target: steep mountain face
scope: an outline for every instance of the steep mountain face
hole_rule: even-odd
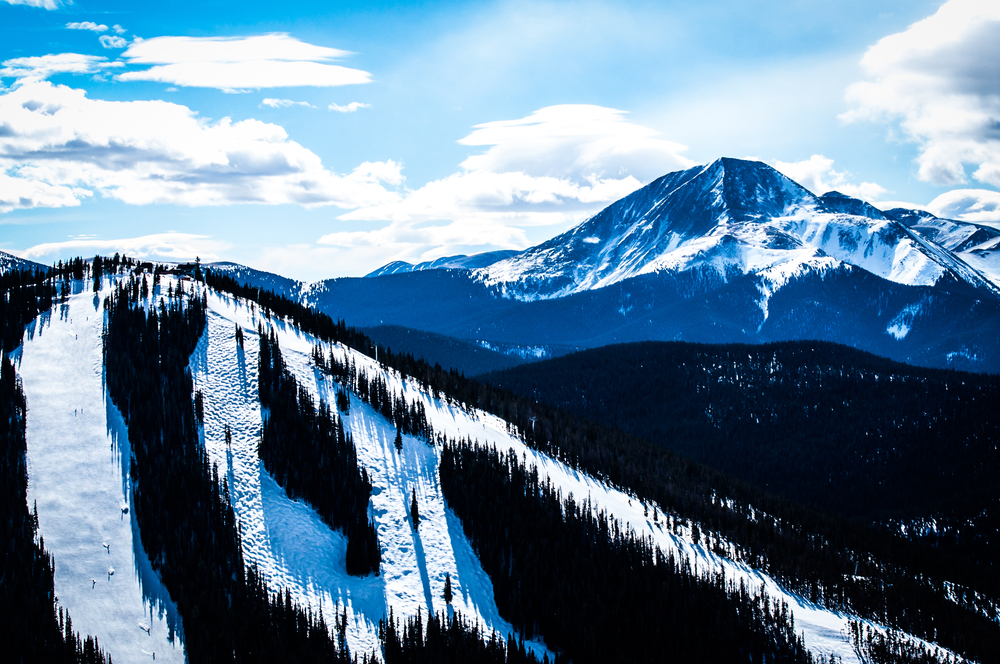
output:
[[[710,268],[722,278],[751,273],[764,275],[768,290],[780,288],[790,276],[812,270],[824,271],[845,262],[899,284],[922,286],[953,280],[992,290],[997,288],[975,269],[868,204],[833,191],[819,198],[764,163],[724,158],[709,165],[667,175],[614,204],[572,230],[517,255],[473,272],[484,284],[499,287],[505,297],[526,300],[556,298],[616,283],[642,274]]]

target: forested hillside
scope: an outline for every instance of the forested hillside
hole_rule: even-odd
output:
[[[1000,494],[1000,410],[1000,380],[997,376],[921,368],[902,364],[839,345],[822,342],[785,342],[760,345],[706,345],[677,342],[649,342],[605,347],[482,376],[482,380],[597,422],[626,431],[796,501],[850,517],[873,518],[908,518],[955,511],[972,517]]]

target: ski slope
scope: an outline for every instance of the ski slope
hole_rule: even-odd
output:
[[[117,408],[108,400],[104,389],[101,336],[103,320],[102,300],[89,291],[89,283],[76,282],[73,296],[29,324],[18,367],[28,405],[26,424],[29,508],[37,504],[40,537],[55,560],[54,586],[59,605],[69,610],[75,630],[95,637],[116,663],[153,662],[184,662],[177,611],[143,551],[133,510],[123,511],[130,503],[129,465],[130,453],[126,428]]]
[[[381,574],[358,578],[345,573],[346,538],[326,525],[306,502],[290,500],[256,455],[264,417],[257,394],[258,324],[276,331],[286,366],[315,397],[333,403],[336,384],[310,362],[314,338],[236,298],[209,290],[207,328],[189,362],[196,389],[203,391],[205,418],[201,434],[207,452],[227,482],[241,530],[245,560],[259,568],[272,590],[288,589],[295,600],[330,618],[347,611],[347,642],[352,655],[378,652],[377,623],[391,610],[397,618],[448,609],[442,597],[446,573],[451,576],[455,610],[504,636],[513,629],[498,613],[491,583],[464,534],[461,523],[445,504],[437,477],[440,449],[412,436],[404,436],[402,453],[394,448],[395,427],[352,394],[350,414],[341,415],[373,484],[370,514],[375,522],[383,555]],[[56,590],[60,604],[70,610],[76,630],[95,636],[117,662],[166,661],[184,661],[176,610],[143,553],[133,515],[121,512],[129,501],[127,433],[117,410],[107,401],[102,380],[100,299],[84,290],[42,317],[28,329],[19,367],[28,401],[29,502],[37,500],[41,534],[56,559]],[[834,654],[847,664],[859,661],[846,637],[850,616],[829,611],[785,590],[766,575],[695,544],[689,531],[670,532],[661,510],[645,516],[642,502],[525,446],[500,418],[435,399],[371,358],[341,346],[327,348],[372,376],[381,373],[392,391],[401,392],[408,401],[421,400],[435,432],[515,452],[568,494],[583,498],[668,552],[691,559],[698,572],[722,571],[787,602],[808,648],[818,655]],[[420,526],[414,530],[409,514],[410,491],[417,492]],[[547,651],[542,642],[526,643],[540,656]],[[235,326],[243,328],[244,346],[237,347]],[[231,446],[225,443],[225,426],[231,428]],[[165,276],[159,289],[166,289],[173,279]]]

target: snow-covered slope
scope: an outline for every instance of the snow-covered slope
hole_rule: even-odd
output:
[[[263,419],[257,392],[258,324],[276,332],[287,367],[315,397],[333,402],[334,382],[310,362],[315,339],[282,320],[261,318],[259,310],[233,297],[208,292],[208,326],[189,363],[196,385],[205,397],[204,447],[228,480],[247,562],[258,565],[272,589],[288,589],[294,598],[329,616],[346,609],[348,617],[347,641],[353,655],[377,651],[376,623],[391,609],[400,617],[447,608],[442,597],[445,575],[451,575],[455,609],[504,635],[512,628],[498,613],[491,585],[464,533],[462,525],[445,503],[438,480],[440,449],[420,439],[404,435],[402,453],[394,449],[395,426],[354,396],[344,420],[374,486],[370,509],[383,551],[381,575],[358,578],[346,574],[344,535],[330,529],[307,503],[291,500],[264,468],[256,453]],[[29,330],[20,363],[28,404],[29,499],[38,500],[42,536],[56,559],[56,593],[80,630],[95,635],[117,662],[151,661],[151,654],[182,659],[181,645],[167,641],[174,614],[171,602],[144,557],[132,515],[120,511],[129,501],[127,434],[114,407],[107,401],[101,378],[101,299],[90,292],[88,282],[63,306]],[[663,514],[645,516],[641,501],[525,446],[503,420],[480,411],[463,409],[427,394],[416,381],[405,379],[358,352],[338,346],[326,348],[371,375],[382,374],[391,390],[423,403],[435,432],[516,452],[566,494],[587,495],[593,505],[668,551],[691,560],[701,572],[721,571],[788,603],[808,647],[818,654],[835,654],[847,662],[858,661],[846,637],[849,616],[826,610],[784,590],[768,576],[695,543],[690,531],[665,529]],[[409,517],[409,495],[416,490],[421,524],[414,530]],[[243,348],[236,346],[235,326],[246,335]],[[233,431],[231,448],[224,441],[226,425]],[[535,652],[545,652],[544,644],[533,643]]]
[[[474,272],[483,283],[499,287],[506,296],[526,300],[556,298],[617,283],[639,275],[664,271],[710,270],[723,279],[735,274],[775,274],[774,287],[779,288],[784,278],[809,271],[824,271],[845,262],[896,283],[928,286],[949,278],[992,290],[996,287],[967,264],[869,205],[834,192],[820,198],[764,163],[724,158],[709,165],[667,175],[615,203],[573,229],[542,244]]]
[[[953,253],[992,281],[995,285],[1000,286],[1000,231],[992,227],[966,222],[939,218],[928,212],[898,208],[886,211],[886,215],[894,218],[929,241]]]
[[[18,367],[28,404],[26,427],[29,485],[28,506],[37,504],[41,537],[55,560],[55,591],[60,605],[69,610],[75,629],[95,637],[118,663],[151,662],[155,652],[156,662],[185,662],[184,653],[178,633],[179,621],[176,608],[149,562],[141,544],[135,516],[130,507],[129,446],[125,424],[104,390],[101,335],[103,320],[102,303],[82,282],[76,282],[75,294],[28,327]]]

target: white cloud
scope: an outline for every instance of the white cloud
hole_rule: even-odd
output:
[[[470,146],[490,146],[486,152],[468,158],[461,165],[469,171],[507,172],[516,171],[536,176],[569,177],[578,180],[594,177],[603,178],[621,178],[631,175],[645,183],[670,171],[691,166],[693,162],[680,155],[688,148],[677,143],[660,139],[656,130],[626,121],[624,111],[592,105],[556,105],[537,110],[527,117],[516,120],[491,122],[477,125],[472,133],[458,142]]]
[[[846,97],[855,107],[841,117],[846,120],[898,121],[904,135],[919,145],[917,161],[919,178],[940,185],[953,185],[966,182],[965,164],[977,167],[972,176],[982,182],[1000,187],[1000,3],[977,0],[949,0],[935,14],[912,25],[905,31],[885,37],[869,48],[861,62],[870,79],[849,86]]]
[[[12,177],[0,171],[0,213],[5,213],[17,209],[22,209],[38,207],[60,207],[79,206],[81,198],[92,195],[90,191],[62,185],[52,185],[47,183],[19,177]]]
[[[0,71],[0,78],[16,78],[21,82],[42,80],[54,75],[66,73],[81,74],[97,73],[104,69],[122,67],[122,62],[109,62],[106,57],[67,53],[17,58],[3,61],[3,67]]]
[[[182,105],[159,101],[105,101],[88,99],[85,91],[40,81],[26,81],[0,97],[0,173],[20,182],[19,187],[33,193],[6,204],[9,208],[52,204],[71,205],[70,194],[76,199],[96,193],[132,204],[168,203],[195,206],[239,203],[296,204],[308,207],[330,205],[349,208],[384,204],[399,197],[383,185],[401,184],[400,166],[392,162],[364,163],[345,176],[326,170],[317,155],[290,139],[282,127],[252,119],[233,123],[228,117],[211,123]]]
[[[981,189],[960,189],[947,192],[937,197],[927,205],[927,209],[937,216],[947,218],[979,223],[988,222],[1000,222],[1000,192]]]
[[[625,121],[623,111],[594,106],[566,105],[540,109],[524,119],[481,124],[458,143],[488,149],[463,161],[459,172],[406,192],[405,198],[355,210],[339,217],[350,221],[391,222],[379,230],[330,233],[318,241],[324,245],[347,248],[382,248],[385,260],[420,260],[443,255],[500,248],[526,248],[529,229],[544,226],[563,230],[664,173],[694,165],[681,154],[685,147],[659,138],[655,130]]]
[[[774,161],[773,166],[779,171],[817,195],[821,195],[835,189],[846,195],[868,201],[873,201],[886,193],[886,189],[876,183],[866,182],[855,184],[848,181],[849,173],[834,171],[833,166],[834,161],[822,155],[813,155],[809,159],[797,162],[788,162]]]
[[[23,5],[50,10],[58,9],[61,4],[58,0],[2,0],[2,1],[12,5]]]
[[[97,32],[103,32],[108,30],[108,26],[101,24],[100,25],[90,21],[83,22],[73,22],[67,23],[65,27],[68,29],[81,30],[87,30]]]
[[[127,44],[125,39],[116,35],[102,35],[99,40],[102,46],[107,49],[118,49],[125,48]]]
[[[187,261],[199,257],[205,262],[220,260],[220,255],[232,245],[204,235],[170,232],[131,238],[110,239],[88,238],[73,238],[64,242],[39,244],[22,251],[13,252],[23,258],[44,262],[50,262],[69,255],[93,255],[98,254],[109,255],[116,252],[139,258],[172,262]]]
[[[113,29],[118,35],[123,34],[127,32],[127,31],[124,27],[119,24],[114,24]]]
[[[304,101],[296,101],[285,99],[266,98],[261,102],[260,106],[265,106],[273,108],[286,108],[297,105],[312,108],[316,108],[309,103]]]
[[[345,106],[342,106],[332,102],[328,107],[328,110],[330,110],[342,113],[352,113],[362,108],[371,108],[371,104],[357,102],[351,102]]]
[[[118,78],[123,81],[156,81],[190,87],[205,87],[231,91],[267,88],[305,86],[324,87],[366,83],[372,79],[368,72],[330,64],[331,60],[350,55],[346,51],[304,43],[282,32],[260,36],[233,38],[158,37],[142,41],[136,40],[122,56],[134,65],[153,65],[148,69],[123,73]]]

